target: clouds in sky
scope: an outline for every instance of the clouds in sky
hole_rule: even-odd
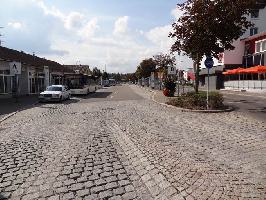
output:
[[[8,26],[13,28],[14,29],[21,29],[22,27],[22,23],[18,22],[8,22],[7,26],[8,24]]]
[[[167,24],[159,24],[145,31],[145,27],[140,27],[136,28],[131,25],[137,20],[129,15],[113,16],[106,20],[100,15],[89,16],[87,12],[83,10],[76,11],[70,9],[66,10],[60,7],[46,4],[46,1],[40,0],[31,0],[31,4],[27,6],[34,11],[31,17],[23,17],[23,22],[15,19],[11,20],[13,16],[10,16],[7,23],[7,27],[11,28],[15,31],[9,30],[9,36],[17,40],[21,40],[15,42],[10,39],[11,48],[23,48],[17,50],[35,51],[37,55],[51,59],[64,64],[74,64],[79,60],[82,64],[86,64],[99,67],[103,70],[105,63],[109,72],[134,72],[137,66],[142,59],[151,57],[156,54],[161,52],[168,53],[173,41],[168,36],[171,29],[171,21]],[[169,10],[169,16],[171,13],[174,17],[178,17],[178,11],[176,12]],[[23,34],[17,37],[15,30],[21,30]],[[187,61],[187,66],[191,65],[191,61]]]

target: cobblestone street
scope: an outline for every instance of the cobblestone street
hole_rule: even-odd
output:
[[[242,116],[236,112],[211,114],[195,113],[186,113],[170,108],[162,106],[150,100],[152,93],[135,86],[118,86],[107,89],[103,89],[87,98],[78,97],[62,104],[39,104],[33,108],[22,111],[0,124],[0,199],[46,199],[50,200],[65,199],[101,199],[124,200],[128,199],[149,200],[155,199],[174,200],[226,199],[231,200],[251,199],[264,200],[266,195],[266,124],[247,116]],[[98,95],[106,93],[103,98]]]

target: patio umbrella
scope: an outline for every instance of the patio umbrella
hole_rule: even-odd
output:
[[[238,74],[239,76],[238,84],[238,88],[239,88],[240,74],[241,70],[244,70],[244,68],[239,68],[241,67],[234,69],[226,71],[227,72],[223,72],[224,75],[231,75]]]

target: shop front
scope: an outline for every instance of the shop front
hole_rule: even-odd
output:
[[[34,68],[30,68],[28,72],[28,93],[31,94],[38,94],[43,91],[44,91],[46,87],[45,80],[45,74],[43,70],[43,69]]]

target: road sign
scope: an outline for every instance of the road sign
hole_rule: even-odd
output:
[[[209,68],[209,69],[213,67],[214,63],[213,59],[211,58],[213,57],[207,57],[204,63],[207,68]]]
[[[176,68],[172,66],[168,67],[168,75],[176,75]]]
[[[10,69],[10,75],[16,75],[21,74],[21,63],[19,62],[11,62],[9,63]]]

